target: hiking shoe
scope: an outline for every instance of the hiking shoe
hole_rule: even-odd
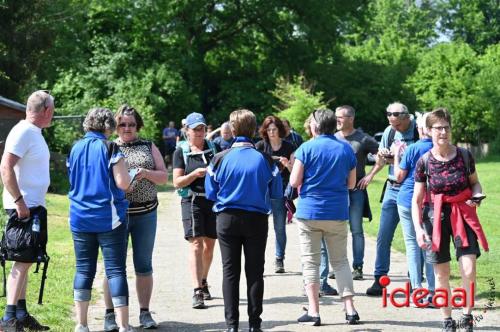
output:
[[[383,289],[379,282],[379,278],[381,277],[375,277],[374,284],[373,282],[372,286],[367,289],[366,294],[370,296],[382,296],[382,291]]]
[[[336,279],[335,273],[334,272],[330,272],[328,278],[331,279]]]
[[[202,291],[204,300],[212,300],[212,297],[210,293],[208,284],[206,282],[202,287]]]
[[[145,329],[156,329],[158,325],[152,317],[150,311],[142,311],[140,312],[139,321],[141,326]]]
[[[456,322],[450,318],[443,320],[443,325],[442,332],[456,332]]]
[[[109,312],[111,313],[106,313],[104,316],[104,331],[107,332],[115,332],[119,330],[119,328],[116,322],[116,317],[114,312]]]
[[[338,291],[327,283],[326,283],[322,285],[320,289],[320,296],[334,296],[338,295]]]
[[[320,316],[314,317],[309,315],[308,312],[307,312],[297,319],[298,323],[301,324],[313,326],[319,326],[321,325],[321,321]]]
[[[74,330],[74,332],[89,332],[89,330],[88,326],[84,326],[80,324],[76,325],[76,326]]]
[[[363,272],[362,267],[355,267],[352,272],[352,276],[353,280],[363,280]]]
[[[356,312],[352,315],[348,315],[346,312],[345,317],[348,325],[354,325],[359,324],[359,322],[360,318],[358,313]]]
[[[29,331],[46,331],[50,330],[50,327],[48,326],[43,325],[37,321],[37,319],[33,316],[29,314],[27,314],[24,318],[20,319],[17,321],[19,326]]]
[[[197,309],[204,309],[205,307],[204,301],[204,297],[203,293],[201,289],[198,289],[194,294],[192,298],[192,308]]]
[[[284,264],[284,260],[282,259],[276,258],[275,263],[275,273],[285,273]]]
[[[0,331],[9,332],[14,332],[18,331],[17,328],[18,324],[17,323],[17,319],[14,317],[6,321],[2,319],[0,319]],[[20,331],[24,331],[21,327]]]
[[[461,331],[462,329],[466,332],[473,332],[474,319],[472,315],[473,314],[463,314],[459,321],[458,322],[458,326]]]

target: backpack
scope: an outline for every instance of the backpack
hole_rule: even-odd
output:
[[[0,260],[3,270],[3,283],[4,285],[3,296],[6,296],[6,284],[5,265],[6,261],[15,261],[29,263],[37,263],[35,273],[38,273],[40,264],[44,263],[41,281],[38,304],[42,304],[43,295],[48,266],[50,258],[46,251],[46,247],[48,236],[47,234],[46,209],[41,206],[30,208],[30,218],[26,220],[19,220],[16,210],[9,210],[9,218],[2,235],[2,239],[0,245]],[[34,221],[38,218],[38,222]],[[38,227],[38,231],[34,230]]]
[[[388,137],[388,143],[387,147],[390,148],[394,140],[395,134],[396,134],[396,130],[395,129],[391,127]],[[419,134],[417,124],[415,123],[413,135],[413,141],[416,142],[419,138]]]
[[[181,148],[182,150],[185,167],[187,166],[189,156],[197,155],[212,151],[215,157],[216,153],[217,155],[217,150],[215,144],[210,140],[206,140],[205,138],[205,141],[210,149],[199,152],[191,152],[189,142],[187,141],[180,141],[177,146]],[[188,186],[181,188],[177,189],[177,194],[181,197],[188,197],[192,196],[192,193],[189,186]]]

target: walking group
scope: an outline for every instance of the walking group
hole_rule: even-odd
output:
[[[430,297],[422,300],[435,305],[441,300],[433,297],[436,288],[450,289],[450,240],[454,244],[464,289],[475,281],[476,258],[480,256],[479,244],[487,251],[488,245],[476,212],[483,195],[471,153],[451,144],[451,117],[447,109],[439,108],[414,119],[402,103],[392,103],[385,112],[389,123],[379,143],[354,125],[355,109],[347,105],[337,107],[335,112],[328,109],[312,110],[303,127],[312,138],[305,143],[286,121],[272,115],[266,117],[258,129],[255,114],[246,109],[235,110],[221,127],[209,133],[204,115],[192,112],[183,121],[182,134],[171,124],[163,131],[166,159],[153,142],[140,138],[139,133],[144,124],[139,112],[131,105],[123,105],[114,113],[105,108],[92,108],[86,116],[83,125],[85,136],[73,145],[67,160],[70,189],[69,223],[74,245],[76,268],[73,286],[76,318],[75,332],[88,332],[88,313],[99,248],[102,253],[106,277],[103,283],[105,304],[104,331],[134,331],[129,324],[129,297],[126,270],[127,246],[131,240],[141,326],[146,329],[158,328],[149,308],[153,287],[152,257],[157,225],[157,186],[168,182],[168,173],[164,161],[171,163],[174,185],[180,198],[184,235],[189,247],[189,269],[193,286],[192,309],[203,309],[211,298],[208,278],[217,239],[222,259],[224,312],[227,331],[238,331],[240,294],[241,254],[245,254],[249,331],[261,331],[264,288],[264,264],[268,233],[268,216],[272,213],[275,236],[275,273],[285,273],[286,225],[294,215],[299,235],[304,291],[308,299],[307,311],[297,319],[298,323],[320,327],[319,295],[339,295],[343,302],[347,324],[359,324],[361,318],[355,307],[353,280],[363,280],[364,248],[363,218],[372,218],[366,189],[375,175],[387,164],[389,171],[383,194],[373,285],[365,292],[370,296],[382,296],[381,277],[389,274],[391,245],[397,224],[401,221],[406,248],[409,279],[413,290],[423,288],[424,270]],[[49,184],[49,150],[40,130],[50,125],[54,111],[54,99],[49,92],[40,90],[33,93],[27,100],[26,118],[13,128],[7,139],[1,165],[2,180],[4,184],[3,203],[9,218],[7,225],[40,224],[46,235],[47,221],[45,197]],[[7,284],[7,305],[0,326],[0,331],[41,331],[50,329],[28,313],[26,302],[27,271],[39,255],[32,260],[14,260]],[[457,324],[448,305],[441,308],[444,331],[455,331]],[[473,330],[472,306],[466,306],[459,325]],[[368,153],[376,154],[376,162],[367,175],[365,168]],[[348,226],[352,235],[352,267],[347,254]],[[336,280],[336,289],[328,284],[329,275]],[[118,137],[113,141],[108,140],[115,132]],[[256,131],[261,140],[254,140]]]

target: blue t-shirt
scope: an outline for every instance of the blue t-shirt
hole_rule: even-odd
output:
[[[397,199],[397,204],[403,206],[407,208],[411,208],[411,203],[414,190],[414,174],[417,162],[421,156],[431,149],[433,145],[432,141],[429,137],[424,139],[420,140],[408,147],[405,151],[399,165],[400,169],[408,171],[407,177],[403,180]]]
[[[207,169],[205,180],[205,190],[206,198],[215,202],[213,209],[216,213],[230,208],[256,212],[267,214],[271,214],[271,198],[283,198],[282,181],[279,170],[270,157],[255,149],[252,142],[248,139],[244,137],[236,137],[232,148],[216,155]],[[217,161],[222,157],[222,161]]]
[[[214,143],[219,145],[222,151],[230,148],[232,143],[233,143],[233,138],[229,139],[231,140],[226,140],[221,136],[217,136],[213,141]]]
[[[405,143],[409,146],[415,142],[419,139],[418,135],[415,130],[416,122],[413,120],[411,120],[409,127],[405,132],[396,131],[394,137],[393,143],[396,141],[401,141]],[[390,150],[391,146],[388,145],[389,135],[392,127],[388,126],[384,131],[382,138],[379,145],[379,149],[386,148]],[[388,178],[395,181],[394,172],[394,167],[390,163],[388,173]]]
[[[126,220],[126,214],[128,206],[128,202],[125,197],[125,192],[116,186],[113,175],[112,168],[124,156],[115,143],[110,144],[111,150],[110,152],[105,142],[106,138],[104,134],[96,132],[87,132],[83,138],[75,144],[71,150],[67,163],[70,185],[69,195],[70,207],[69,219],[71,230],[75,232],[86,232],[97,233],[110,231]]]
[[[316,138],[302,144],[295,152],[295,158],[301,161],[304,166],[304,172],[303,183],[300,189],[299,198],[296,214],[296,218],[314,220],[349,220],[349,200],[347,182],[350,171],[356,167],[356,158],[352,148],[347,142],[339,140],[333,135],[321,135]]]
[[[180,136],[180,131],[175,128],[166,127],[163,131],[163,136],[166,137],[164,140],[166,144],[172,145],[175,146],[177,137]]]

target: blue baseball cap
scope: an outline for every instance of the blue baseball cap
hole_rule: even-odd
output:
[[[203,115],[199,113],[193,112],[186,117],[186,123],[187,127],[193,129],[200,125],[205,125],[206,127],[206,122],[204,117]]]

